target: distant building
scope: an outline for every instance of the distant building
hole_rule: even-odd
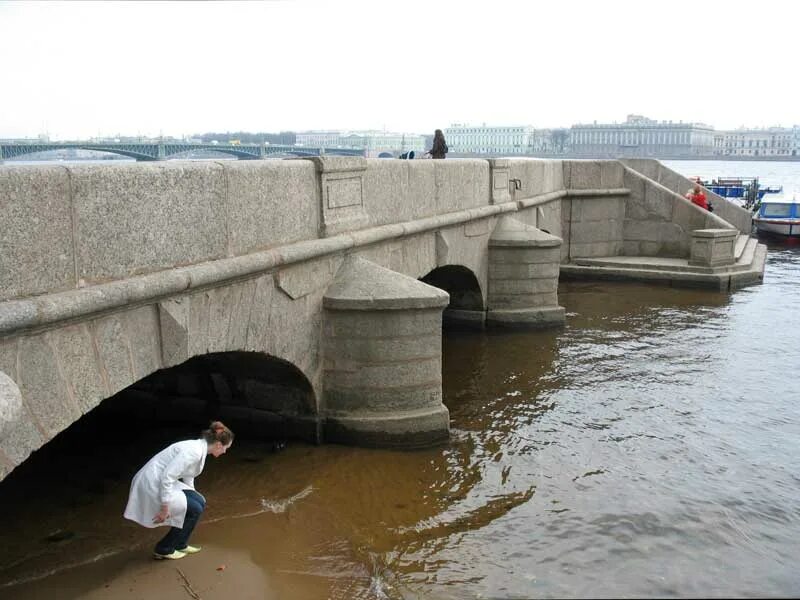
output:
[[[375,157],[382,152],[388,152],[398,154],[413,150],[417,154],[425,151],[425,138],[421,135],[410,133],[399,133],[376,131],[359,131],[341,135],[339,143],[342,147],[365,148],[367,157]]]
[[[797,156],[797,128],[770,127],[763,129],[752,129],[742,128],[735,130],[717,132],[714,138],[714,154],[720,156]]]
[[[418,153],[425,152],[425,140],[424,136],[411,133],[398,133],[379,131],[358,131],[346,132],[338,131],[311,131],[296,133],[297,144],[313,147],[338,148],[365,148],[367,157],[376,157],[380,152],[401,153],[412,150]]]
[[[325,131],[309,131],[296,133],[295,143],[306,146],[317,147],[335,147],[341,144],[339,140],[342,134],[342,131],[336,131],[329,130]]]
[[[712,155],[714,147],[714,130],[711,126],[695,123],[686,123],[660,122],[638,115],[628,115],[626,122],[618,124],[580,124],[571,126],[570,139],[571,150],[574,155],[612,158],[628,156],[647,157],[695,157]]]
[[[454,124],[443,130],[444,136],[450,152],[461,153],[503,155],[528,154],[532,152],[535,144],[534,136],[535,132],[532,126],[519,125],[511,126],[497,126]]]
[[[795,125],[792,129],[792,139],[791,156],[800,156],[800,125]]]

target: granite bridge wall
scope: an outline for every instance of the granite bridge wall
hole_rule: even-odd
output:
[[[556,296],[560,266],[578,257],[640,255],[689,256],[693,229],[734,227],[618,161],[496,159],[389,161],[343,156],[270,162],[175,162],[148,164],[0,167],[0,479],[89,410],[125,390],[135,389],[142,401],[160,390],[151,375],[160,373],[185,389],[184,366],[202,359],[216,395],[215,416],[266,434],[345,443],[407,447],[446,441],[450,425],[441,390],[441,335],[443,318],[474,326],[557,327],[565,321]],[[179,414],[192,405],[186,388],[167,410]],[[286,375],[279,381],[263,374],[270,364]]]

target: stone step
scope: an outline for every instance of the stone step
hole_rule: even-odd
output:
[[[735,244],[734,253],[735,260],[738,262],[751,236],[744,234],[740,234],[737,239]]]
[[[583,267],[605,267],[615,269],[645,269],[657,271],[697,271],[699,267],[690,267],[686,258],[668,258],[660,256],[605,256],[597,258],[573,258],[571,264]],[[708,269],[709,274],[712,269]]]
[[[758,244],[758,240],[752,237],[747,236],[746,242],[741,249],[741,253],[737,253],[735,267],[747,268],[752,264],[755,258],[755,255]]]
[[[663,272],[709,274],[721,274],[748,270],[753,263],[758,241],[748,236],[739,236],[743,238],[740,249],[737,246],[737,261],[732,265],[717,267],[706,267],[689,265],[687,259],[683,258],[654,257],[646,256],[621,256],[590,258],[578,258],[571,261],[572,265],[616,269],[649,270]]]
[[[625,268],[592,265],[562,264],[560,271],[560,279],[564,280],[587,279],[651,282],[660,282],[677,287],[699,287],[723,291],[728,289],[730,280],[735,275],[731,273],[713,273],[680,271],[664,269],[654,269],[639,265]]]

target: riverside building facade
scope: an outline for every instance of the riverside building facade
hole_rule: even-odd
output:
[[[528,154],[534,151],[535,141],[534,137],[535,131],[533,127],[524,125],[504,126],[497,126],[457,124],[453,124],[443,130],[444,135],[450,152],[459,153],[501,155],[519,155]]]
[[[759,129],[752,129],[742,128],[735,130],[717,132],[714,139],[714,154],[720,156],[798,156],[797,126],[793,128],[774,127]]]
[[[657,121],[638,115],[628,115],[627,120],[619,124],[583,124],[573,125],[570,130],[570,143],[572,155],[580,156],[609,158],[630,156],[634,157],[695,157],[712,155],[714,146],[714,129],[706,124],[692,123]]]
[[[339,144],[343,147],[364,148],[367,157],[376,157],[383,153],[399,154],[410,151],[420,154],[425,151],[425,139],[423,135],[374,131],[344,133],[339,139]]]
[[[318,130],[316,131],[310,131],[300,132],[296,134],[296,143],[300,145],[318,147],[335,147],[340,144],[339,140],[343,132],[336,130]]]

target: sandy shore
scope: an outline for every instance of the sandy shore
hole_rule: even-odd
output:
[[[169,560],[155,561],[145,549],[124,553],[80,567],[63,571],[42,579],[0,590],[0,596],[8,595],[20,600],[86,599],[97,600],[145,599],[174,600],[213,600],[217,599],[264,600],[278,599],[278,595],[270,587],[263,571],[249,557],[247,553],[204,544],[202,552],[177,561]]]

